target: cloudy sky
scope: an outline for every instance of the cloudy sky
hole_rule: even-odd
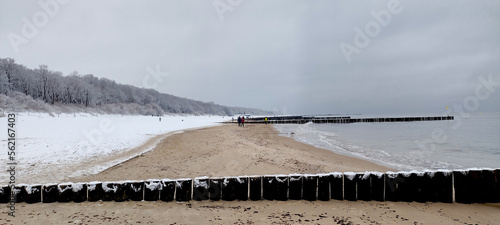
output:
[[[80,74],[90,74],[141,87],[153,87],[159,91],[183,97],[226,105],[252,107],[289,113],[359,113],[368,114],[391,113],[444,113],[447,106],[460,105],[472,112],[500,111],[500,87],[495,81],[500,82],[500,1],[360,1],[251,0],[218,0],[132,1],[64,0],[14,1],[0,0],[0,58],[10,57],[31,68],[44,64],[66,75],[76,71]]]

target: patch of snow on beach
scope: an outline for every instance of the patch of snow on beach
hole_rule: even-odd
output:
[[[131,154],[124,158],[116,158],[111,162],[86,168],[85,164],[91,164],[103,157],[125,152],[144,143],[151,138],[161,134],[188,129],[219,125],[217,124],[225,119],[220,116],[163,116],[160,121],[158,117],[148,116],[95,115],[85,114],[64,114],[52,116],[38,113],[21,113],[16,115],[16,176],[16,183],[49,182],[39,177],[51,177],[50,182],[68,181],[73,176],[96,173],[136,156]],[[2,128],[0,132],[1,149],[7,150],[7,130]],[[7,163],[11,162],[8,158],[7,151],[0,158],[2,171],[9,169]],[[7,184],[11,176],[6,172],[1,172],[0,177],[0,182]],[[0,124],[7,127],[7,117],[0,117]],[[74,171],[67,169],[76,165],[82,165],[80,169]],[[143,150],[138,154],[154,149],[155,144]]]

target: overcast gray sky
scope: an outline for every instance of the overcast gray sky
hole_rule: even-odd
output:
[[[127,1],[67,0],[14,1],[0,0],[0,58],[10,57],[31,68],[43,64],[66,75],[74,71],[115,80],[120,83],[144,87],[153,87],[161,92],[203,101],[212,101],[222,105],[252,107],[289,113],[359,113],[368,114],[391,113],[443,113],[446,106],[465,105],[468,111],[500,111],[500,85],[485,87],[480,77],[500,81],[500,1],[384,1],[228,0]],[[153,71],[162,75],[156,80]]]

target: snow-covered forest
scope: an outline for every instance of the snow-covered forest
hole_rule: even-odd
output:
[[[242,113],[259,114],[270,114],[264,110],[236,107],[230,107],[183,98],[159,92],[153,89],[140,88],[129,85],[123,85],[109,79],[96,77],[91,74],[83,75],[74,72],[66,76],[59,72],[49,70],[48,65],[41,65],[37,68],[31,69],[17,63],[11,58],[0,58],[0,108],[5,110],[21,112],[28,111],[55,113],[64,113],[83,112],[140,115],[161,115],[171,113],[195,114],[233,115]]]

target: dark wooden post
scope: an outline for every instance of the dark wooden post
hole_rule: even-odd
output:
[[[117,190],[117,186],[110,182],[103,182],[102,184],[103,194],[102,201],[113,201],[114,194]]]
[[[370,201],[372,193],[371,192],[371,177],[369,172],[364,172],[366,173],[357,173],[355,179],[355,181],[357,185],[357,200]]]
[[[209,184],[208,177],[197,177],[199,178],[195,178],[193,182],[193,200],[199,201],[203,200],[207,200],[209,197]]]
[[[228,201],[232,201],[236,200],[236,190],[238,186],[238,183],[235,177],[225,177],[223,182],[222,185],[222,200]]]
[[[414,178],[417,176],[409,172],[399,172],[398,175],[399,180],[398,185],[399,196],[398,201],[411,202],[413,201],[413,196],[416,194]]]
[[[329,201],[330,199],[330,184],[332,177],[330,174],[318,174],[318,200],[325,201]]]
[[[451,203],[453,202],[453,179],[452,172],[448,170],[438,170],[435,174],[433,178],[432,178],[434,183],[436,184],[436,192],[437,200],[438,202]]]
[[[491,169],[482,169],[481,174],[482,182],[479,183],[482,185],[481,192],[482,198],[479,199],[484,199],[484,202],[491,203],[496,203],[500,201],[496,200],[495,199],[495,186],[497,182],[496,179],[495,171]]]
[[[274,179],[274,193],[273,195],[275,200],[281,201],[285,201],[288,200],[288,176],[286,175],[276,175]]]
[[[169,202],[174,200],[175,192],[176,188],[176,184],[175,180],[165,179],[164,178],[161,182],[162,187],[160,191],[160,200],[165,202]]]
[[[356,173],[350,172],[345,172],[344,175],[344,199],[347,200],[352,201],[356,201],[357,199],[357,180]]]
[[[210,178],[209,196],[210,200],[217,201],[221,199],[221,195],[222,185],[223,179],[219,178]]]
[[[28,196],[27,192],[26,191],[26,185],[24,184],[18,184],[20,185],[15,185],[12,190],[14,194],[15,198],[15,202],[18,203],[24,202],[27,200]]]
[[[317,200],[317,195],[318,179],[318,175],[314,175],[306,174],[303,177],[303,197],[304,199],[309,201],[313,201]]]
[[[255,201],[263,199],[262,198],[262,176],[251,176],[250,179],[250,199]]]
[[[175,195],[176,201],[180,202],[187,201],[191,200],[192,188],[192,180],[190,179],[178,179],[174,182],[176,182],[176,188]]]
[[[74,202],[78,203],[87,201],[87,185],[84,183],[73,183],[72,187],[73,195],[73,202]]]
[[[160,199],[160,191],[161,191],[163,187],[161,181],[155,179],[145,180],[144,185],[145,189],[144,190],[144,200],[147,201],[156,201]]]
[[[399,201],[400,198],[399,193],[399,184],[403,181],[401,176],[399,176],[399,174],[395,172],[386,172],[385,175],[385,200],[388,201]]]
[[[40,184],[34,184],[30,185],[26,185],[25,187],[25,190],[27,194],[26,203],[30,204],[33,203],[38,203],[42,201],[42,194],[41,196],[42,185]]]
[[[122,182],[116,182],[115,184],[117,188],[115,192],[113,197],[114,201],[119,202],[125,201],[129,200],[129,197],[130,183],[129,183],[125,181],[120,181]]]
[[[0,188],[0,203],[8,203],[10,202],[11,192],[11,186],[5,185]]]
[[[343,181],[344,183],[344,177],[343,173],[333,172],[335,173],[331,173],[332,177],[331,186],[331,198],[337,200],[344,200],[344,186]]]
[[[302,192],[303,180],[303,176],[300,174],[290,174],[289,177],[289,199],[296,200],[298,200],[302,199]]]
[[[248,176],[240,176],[236,178],[237,183],[236,192],[236,199],[244,201],[248,200],[249,193],[249,180]]]
[[[495,176],[494,180],[494,190],[493,201],[491,202],[499,203],[500,201],[500,169],[496,169],[494,172]]]
[[[57,202],[59,194],[58,187],[59,186],[55,183],[50,183],[52,184],[46,184],[42,186],[42,202],[45,203],[50,203]]]
[[[276,182],[274,176],[264,176],[263,179],[263,186],[262,184],[263,190],[263,198],[266,200],[274,200],[274,188],[275,184],[274,183]]]
[[[73,198],[73,183],[62,183],[58,185],[58,202],[71,202]]]
[[[140,201],[144,200],[144,181],[130,181],[129,186],[130,187],[128,191],[129,191],[129,199],[133,201]]]
[[[427,170],[424,172],[423,183],[424,191],[425,198],[427,202],[437,202],[437,190],[434,180],[435,171],[431,171]]]
[[[371,199],[377,201],[385,201],[385,178],[384,173],[378,172],[372,172],[370,173],[371,183],[371,190],[372,192]]]
[[[415,192],[413,196],[413,201],[424,203],[426,202],[425,187],[424,183],[425,181],[425,172],[415,172],[417,171],[413,172],[412,176],[414,180],[413,184],[414,186],[414,190]]]
[[[101,182],[94,181],[94,182],[87,183],[86,188],[87,186],[88,196],[88,201],[94,202],[97,201],[102,200],[104,193]]]
[[[457,170],[453,172],[454,179],[455,197],[455,202],[462,203],[473,203],[474,199],[473,194],[474,196],[475,186],[477,181],[473,181],[472,177],[474,173],[478,173],[480,171],[476,171],[471,173],[467,170]]]

